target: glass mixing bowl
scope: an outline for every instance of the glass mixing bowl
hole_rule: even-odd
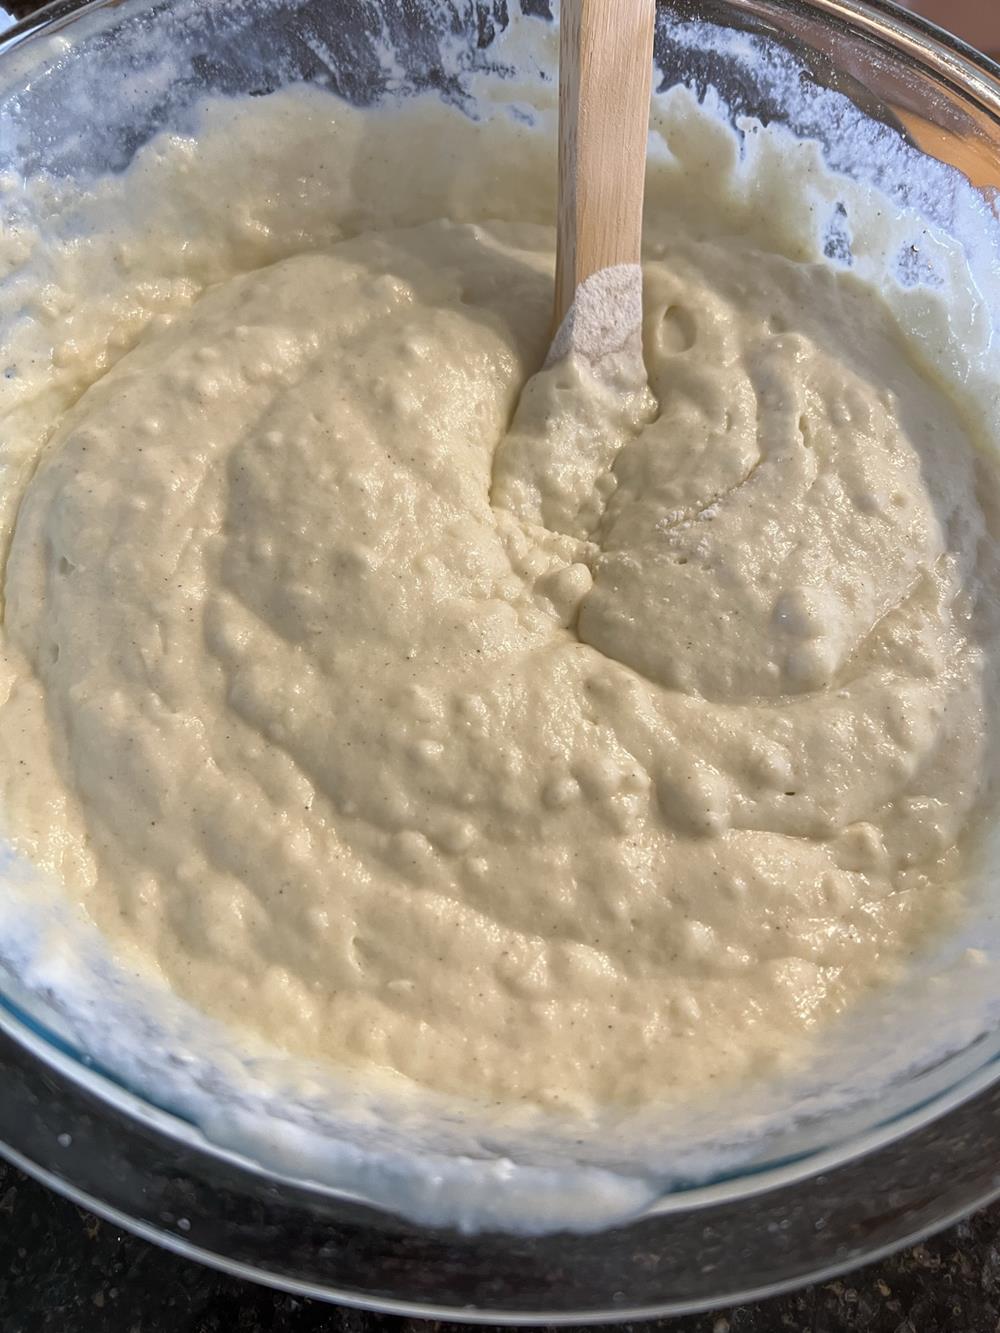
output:
[[[760,1296],[850,1267],[914,1239],[1000,1194],[1000,1033],[982,1030],[965,1048],[910,1076],[862,1113],[823,1124],[735,1174],[671,1191],[634,1221],[589,1234],[557,1233],[532,1237],[418,1226],[348,1194],[286,1175],[211,1144],[193,1124],[124,1086],[79,1048],[40,995],[26,996],[0,975],[0,1148],[13,1163],[102,1215],[179,1253],[288,1290],[386,1311],[514,1323],[623,1319],[693,1310]],[[206,93],[264,93],[303,78],[357,102],[375,101],[391,82],[458,95],[438,55],[443,37],[485,63],[496,34],[511,20],[509,0],[456,0],[429,6],[410,0],[97,0],[56,0],[6,35],[0,47],[0,166],[24,174],[44,170],[66,175],[121,170],[153,133],[179,124]],[[819,139],[833,161],[839,145],[809,116],[810,90],[830,90],[901,138],[959,170],[991,200],[1000,179],[1000,67],[890,4],[857,0],[662,0],[656,46],[664,81],[717,89],[735,117],[752,116]],[[693,19],[763,44],[793,62],[801,96],[782,96],[741,59],[739,43],[674,38]],[[388,33],[400,59],[391,72],[374,48]],[[547,0],[521,0],[524,12],[549,18]],[[170,80],[156,77],[164,50],[172,51]]]

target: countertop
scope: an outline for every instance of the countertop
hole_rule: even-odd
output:
[[[87,1213],[0,1162],[0,1333],[428,1333],[458,1333],[459,1325],[425,1323],[361,1313],[296,1298],[228,1278],[160,1250]],[[670,1329],[672,1333],[997,1333],[1000,1328],[1000,1204],[934,1239],[854,1274],[784,1297],[704,1315],[620,1328]]]

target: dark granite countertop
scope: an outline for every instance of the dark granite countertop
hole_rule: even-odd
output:
[[[163,1251],[100,1220],[0,1163],[0,1333],[377,1333],[424,1333],[427,1328],[449,1333],[458,1325],[424,1323],[348,1310],[296,1298],[225,1277]],[[997,1333],[1000,1328],[1000,1208],[999,1204],[931,1241],[849,1276],[789,1296],[703,1315],[630,1327],[669,1328],[672,1333]]]

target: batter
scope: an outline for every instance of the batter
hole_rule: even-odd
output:
[[[762,251],[750,235],[707,236],[697,214],[658,215],[652,183],[644,299],[647,384],[622,393],[572,357],[540,372],[548,346],[554,233],[539,222],[497,221],[489,199],[439,197],[438,218],[412,225],[358,211],[338,235],[253,241],[252,189],[223,116],[197,150],[225,179],[240,244],[163,260],[158,284],[133,284],[110,341],[82,322],[61,345],[62,380],[21,363],[27,389],[10,415],[0,773],[5,824],[17,844],[58,880],[134,966],[154,970],[203,1010],[292,1052],[368,1072],[387,1070],[451,1095],[579,1110],[671,1099],[785,1067],[838,1015],[892,978],[956,912],[992,759],[985,717],[998,649],[986,602],[1000,590],[985,508],[991,484],[958,408],[918,363],[877,294],[845,270]],[[315,100],[290,92],[244,107],[255,142],[315,111]],[[66,253],[57,290],[99,291],[85,256]],[[192,151],[178,144],[151,148],[134,171],[154,180],[156,161]],[[306,134],[286,179],[308,180]],[[522,205],[510,198],[507,214],[532,216],[530,172]],[[146,241],[122,236],[125,272]]]

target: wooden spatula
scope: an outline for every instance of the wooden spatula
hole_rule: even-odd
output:
[[[565,325],[581,285],[609,270],[602,300],[615,302],[619,285],[641,311],[641,280],[635,267],[639,264],[651,86],[655,0],[561,0],[558,242],[554,318],[554,355],[569,350],[583,329]]]

